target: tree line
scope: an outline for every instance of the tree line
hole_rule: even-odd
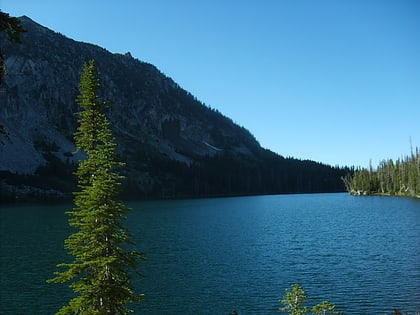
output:
[[[156,155],[146,161],[148,166],[147,170],[154,175],[154,180],[145,182],[136,182],[127,174],[124,184],[124,199],[171,198],[189,198],[219,196],[275,194],[336,192],[345,192],[345,187],[340,178],[354,170],[347,167],[335,167],[312,161],[281,157],[268,150],[262,150],[257,157],[239,156],[234,152],[224,151],[214,156],[195,157],[194,163],[188,164]]]
[[[343,178],[347,191],[353,195],[370,195],[374,194],[406,196],[420,198],[420,149],[416,147],[415,150],[411,149],[411,154],[395,161],[391,159],[381,161],[377,168],[373,168],[371,162],[369,168],[358,168],[351,176],[350,174]]]

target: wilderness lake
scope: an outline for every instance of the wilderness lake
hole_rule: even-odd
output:
[[[327,299],[347,314],[379,314],[392,313],[392,308],[399,308],[403,312],[420,312],[420,200],[389,197],[353,197],[346,194],[314,194],[310,195],[283,195],[185,200],[126,202],[133,210],[129,215],[125,225],[132,231],[136,249],[145,253],[148,259],[139,268],[145,277],[132,279],[139,293],[145,293],[145,302],[133,306],[136,314],[203,314],[226,315],[235,310],[240,314],[282,314],[277,309],[282,306],[278,301],[294,283],[300,283],[308,294],[308,307]],[[66,284],[46,284],[45,280],[52,277],[58,263],[71,261],[63,247],[63,241],[70,233],[65,212],[73,206],[69,205],[1,205],[0,210],[0,255],[0,314],[7,315],[52,314],[68,302],[71,294]]]

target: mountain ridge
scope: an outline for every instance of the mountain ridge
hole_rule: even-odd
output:
[[[107,111],[119,148],[119,155],[126,165],[124,172],[127,177],[124,190],[128,195],[162,197],[294,192],[331,191],[344,190],[335,177],[331,188],[321,188],[310,174],[314,169],[322,169],[325,174],[333,170],[337,170],[337,177],[343,175],[343,170],[318,163],[285,158],[261,147],[253,135],[246,129],[237,125],[229,118],[205,105],[153,65],[134,58],[129,54],[112,53],[96,45],[76,41],[46,28],[25,16],[20,18],[21,24],[28,31],[22,35],[23,44],[18,45],[7,42],[3,33],[0,37],[7,72],[0,96],[0,122],[11,135],[0,147],[0,169],[3,195],[19,194],[19,187],[35,187],[36,192],[56,190],[58,195],[74,190],[73,177],[71,171],[82,157],[81,153],[74,154],[73,134],[76,129],[78,107],[75,101],[78,94],[79,75],[84,62],[94,58],[102,86],[99,97],[112,103]],[[290,163],[296,170],[291,171]],[[289,187],[288,180],[295,188]]]

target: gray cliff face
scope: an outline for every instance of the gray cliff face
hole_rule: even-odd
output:
[[[0,149],[0,161],[1,169],[9,170],[13,172],[33,174],[38,167],[45,163],[37,144],[44,143],[51,145],[55,143],[60,149],[60,153],[75,151],[70,137],[70,128],[74,127],[73,111],[76,106],[67,106],[68,100],[74,98],[75,91],[70,92],[65,89],[65,85],[61,86],[48,81],[47,77],[53,77],[57,75],[45,60],[30,59],[17,55],[7,55],[6,60],[7,74],[0,98],[2,105],[0,109],[0,122],[10,134],[9,141],[5,140]],[[66,118],[67,114],[71,119]]]
[[[74,41],[39,25],[26,17],[21,17],[22,26],[28,31],[22,36],[23,44],[12,44],[7,41],[4,34],[0,34],[0,42],[5,58],[7,73],[0,94],[0,123],[10,135],[10,139],[2,139],[3,145],[0,145],[0,171],[22,174],[34,174],[53,160],[72,164],[82,157],[76,153],[72,135],[76,129],[78,106],[75,101],[78,94],[79,78],[83,63],[91,59],[96,61],[102,85],[101,96],[103,100],[112,102],[108,112],[119,147],[122,159],[127,163],[127,174],[131,174],[133,181],[155,181],[155,177],[149,166],[157,159],[166,159],[190,165],[200,157],[213,156],[227,151],[234,155],[252,157],[260,148],[258,141],[246,130],[236,125],[228,118],[198,102],[194,97],[160,72],[154,66],[135,59],[129,54],[113,54],[97,46]]]

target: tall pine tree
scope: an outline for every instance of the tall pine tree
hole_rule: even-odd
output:
[[[80,162],[77,172],[79,191],[75,193],[75,208],[70,213],[69,225],[77,229],[75,233],[69,236],[64,245],[74,257],[74,262],[59,264],[65,271],[55,273],[56,277],[48,282],[62,283],[72,281],[70,286],[77,295],[56,314],[75,314],[82,315],[105,314],[117,315],[130,313],[127,303],[141,301],[141,295],[134,293],[130,280],[129,273],[136,270],[139,260],[143,257],[140,253],[126,250],[128,245],[132,245],[129,239],[129,233],[122,223],[128,210],[118,198],[122,177],[116,169],[124,165],[116,160],[116,146],[108,119],[102,111],[106,103],[100,101],[97,92],[100,87],[94,60],[84,65],[80,85],[80,94],[77,100],[81,108],[78,130],[75,135],[76,147],[86,153],[86,158]]]

